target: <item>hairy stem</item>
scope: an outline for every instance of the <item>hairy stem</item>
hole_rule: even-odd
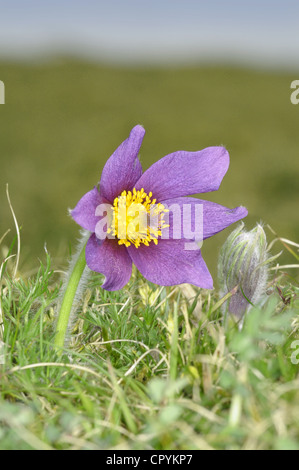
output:
[[[70,317],[74,301],[81,278],[85,268],[86,267],[85,250],[86,243],[84,243],[83,247],[78,257],[70,274],[66,287],[57,320],[55,340],[54,343],[57,348],[63,348],[65,341],[66,335],[68,328]]]

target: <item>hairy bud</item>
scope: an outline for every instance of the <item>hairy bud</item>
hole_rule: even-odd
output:
[[[268,266],[269,260],[267,250],[267,242],[265,233],[261,225],[257,224],[255,228],[247,232],[244,228],[243,222],[238,228],[231,233],[222,247],[218,267],[218,274],[221,292],[223,296],[232,291],[232,295],[224,305],[225,312],[231,313],[239,318],[243,317],[250,305],[255,305],[260,301],[265,293],[268,274]]]

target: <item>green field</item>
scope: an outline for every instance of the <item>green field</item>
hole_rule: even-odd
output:
[[[0,107],[0,201],[0,449],[182,450],[225,449],[299,449],[299,364],[298,212],[299,194],[298,189],[299,107],[290,103],[290,82],[299,77],[293,74],[213,67],[165,68],[118,68],[59,59],[41,64],[0,64],[0,78],[6,85],[6,104]],[[248,207],[247,229],[261,221],[272,226],[278,235],[292,241],[277,240],[271,251],[273,255],[283,249],[283,254],[271,268],[263,302],[250,310],[241,329],[232,317],[223,322],[223,299],[217,289],[210,291],[188,285],[161,287],[148,283],[135,268],[131,280],[121,291],[109,292],[101,289],[102,276],[92,272],[75,307],[64,352],[54,347],[55,326],[63,291],[61,276],[78,235],[78,228],[66,212],[98,181],[106,160],[138,122],[148,130],[140,155],[144,168],[168,153],[178,150],[196,150],[213,145],[225,145],[231,153],[231,165],[219,192],[204,195],[209,199],[231,207],[242,205]],[[231,230],[229,229],[205,242],[203,250],[217,287],[216,265],[220,246]],[[17,232],[6,196],[6,182],[9,186],[10,197],[21,231],[21,250],[17,242]],[[276,237],[267,229],[269,241]],[[49,254],[43,251],[46,242]]]
[[[244,204],[250,212],[246,222],[249,228],[260,221],[270,224],[279,235],[295,241],[299,239],[298,209],[299,201],[298,181],[299,167],[299,107],[290,103],[290,82],[297,78],[296,74],[255,71],[244,69],[212,67],[160,68],[119,68],[69,60],[58,59],[38,64],[24,64],[0,63],[0,78],[6,85],[6,104],[0,107],[0,235],[14,226],[6,199],[4,184],[8,183],[13,206],[22,229],[22,252],[21,265],[24,269],[35,264],[36,258],[42,256],[45,241],[52,256],[61,265],[69,243],[73,243],[77,235],[77,227],[67,215],[67,209],[74,206],[80,197],[99,181],[102,168],[106,160],[135,124],[142,123],[147,131],[140,157],[144,168],[168,153],[178,150],[197,150],[212,145],[225,145],[230,152],[231,165],[219,191],[203,196],[231,207]],[[217,250],[227,235],[227,231],[204,244],[204,252],[214,276]]]

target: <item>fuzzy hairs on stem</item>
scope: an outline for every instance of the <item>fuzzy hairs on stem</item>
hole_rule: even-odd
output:
[[[91,270],[87,267],[85,257],[85,249],[90,233],[86,231],[82,231],[77,247],[76,252],[72,255],[67,272],[65,277],[58,304],[58,313],[56,325],[55,346],[60,350],[70,341],[70,333],[74,324],[76,315],[83,292],[86,287]]]

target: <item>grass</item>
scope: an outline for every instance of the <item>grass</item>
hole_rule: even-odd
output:
[[[0,417],[0,449],[181,449],[299,449],[299,389],[298,340],[299,283],[291,275],[277,267],[270,282],[265,306],[251,310],[242,329],[232,320],[224,327],[217,292],[201,290],[188,285],[165,288],[150,284],[136,271],[127,287],[118,292],[108,292],[100,289],[101,275],[93,274],[78,306],[77,316],[64,354],[60,357],[53,347],[55,319],[61,285],[60,276],[51,266],[51,257],[47,254],[36,273],[28,277],[15,270],[15,257],[11,257],[1,266],[1,314]],[[298,247],[282,241],[297,256]],[[16,249],[12,246],[8,256]]]
[[[298,245],[287,239],[298,240],[298,184],[299,108],[290,103],[290,85],[296,74],[220,67],[150,68],[121,68],[61,59],[48,62],[31,64],[0,63],[0,78],[5,84],[6,104],[0,107],[1,185],[5,201],[5,183],[9,183],[11,199],[21,228],[22,242],[21,251],[19,228],[15,236],[5,232],[10,215],[7,202],[0,205],[0,293],[0,449],[299,449],[299,418],[298,267]],[[170,288],[158,287],[146,282],[136,271],[127,287],[115,294],[101,290],[101,277],[93,273],[80,301],[68,344],[61,357],[53,346],[56,317],[62,287],[61,272],[78,228],[66,217],[67,207],[74,207],[80,197],[97,183],[106,159],[136,123],[142,123],[148,132],[140,155],[144,169],[159,158],[178,149],[195,150],[213,145],[225,145],[230,152],[231,166],[219,190],[207,198],[230,207],[245,205],[248,209],[247,227],[263,220],[289,239],[274,237],[272,251],[284,249],[279,266],[272,266],[266,301],[263,306],[252,309],[241,331],[232,319],[224,326],[218,290],[206,291],[187,285]],[[218,249],[227,235],[227,231],[209,240],[203,248],[204,256],[215,278]]]

